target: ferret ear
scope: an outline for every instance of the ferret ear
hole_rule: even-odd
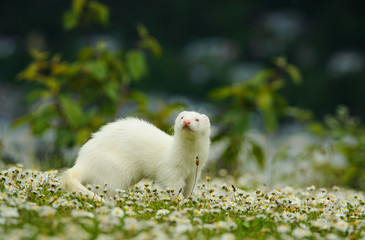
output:
[[[210,121],[207,115],[203,114],[201,114],[203,120],[209,127],[210,125]]]

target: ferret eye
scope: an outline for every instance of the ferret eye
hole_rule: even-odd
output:
[[[181,120],[182,119],[185,117],[181,116]]]
[[[199,119],[197,118],[194,120],[197,122],[199,122]]]

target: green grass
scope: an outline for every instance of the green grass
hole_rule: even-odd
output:
[[[304,189],[295,189],[288,187],[277,189],[266,188],[245,191],[231,183],[225,183],[220,179],[206,179],[198,185],[190,199],[184,199],[168,189],[164,190],[155,188],[149,184],[141,183],[126,191],[119,191],[116,196],[107,196],[100,187],[96,191],[104,196],[105,202],[94,201],[79,193],[66,193],[59,185],[58,171],[43,172],[32,170],[25,170],[20,165],[0,172],[0,235],[2,239],[169,239],[300,239],[340,239],[348,237],[350,239],[360,239],[365,237],[365,210],[363,193],[338,188],[328,189],[318,189],[311,187]]]

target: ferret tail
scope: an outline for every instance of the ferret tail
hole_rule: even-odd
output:
[[[94,199],[101,201],[101,199],[98,195],[91,191],[86,188],[85,186],[81,184],[81,177],[80,173],[76,170],[72,168],[67,170],[63,173],[63,174],[61,178],[61,186],[67,190],[71,192],[75,191],[76,193],[81,192],[87,195],[88,195],[89,198]]]

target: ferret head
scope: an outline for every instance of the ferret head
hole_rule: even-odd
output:
[[[182,111],[178,116],[175,121],[175,127],[174,125],[175,134],[182,134],[187,136],[210,135],[210,123],[209,119],[206,115],[191,111]]]

